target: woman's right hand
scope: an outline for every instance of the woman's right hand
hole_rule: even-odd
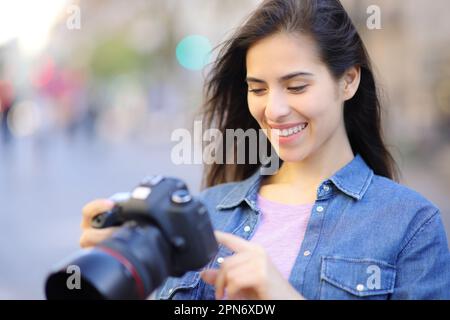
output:
[[[104,212],[111,210],[114,206],[114,202],[108,199],[98,199],[88,203],[83,207],[82,212],[82,220],[81,224],[82,234],[80,238],[80,247],[85,248],[92,247],[97,245],[111,236],[119,227],[113,227],[101,229],[96,229],[91,227],[91,222],[92,218]]]

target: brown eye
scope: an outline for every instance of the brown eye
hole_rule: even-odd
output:
[[[264,93],[266,89],[250,89],[249,92],[254,93],[256,95],[260,95]]]
[[[304,91],[308,85],[302,85],[304,86],[291,87],[286,88],[293,93],[300,93]]]

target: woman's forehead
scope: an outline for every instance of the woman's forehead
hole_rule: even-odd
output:
[[[300,35],[296,36],[284,33],[279,33],[263,39],[259,41],[249,48],[246,58],[247,76],[252,77],[262,76],[262,73],[269,74],[279,77],[295,72],[314,73],[314,69],[317,69],[321,63],[316,48],[314,41],[309,37]]]

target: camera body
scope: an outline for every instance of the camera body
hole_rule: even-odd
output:
[[[48,277],[46,284],[46,294],[48,299],[144,299],[169,276],[179,277],[187,272],[202,268],[214,257],[218,248],[206,207],[190,194],[185,182],[175,178],[159,176],[152,176],[144,179],[131,193],[129,197],[116,202],[112,210],[94,217],[91,222],[92,228],[120,227],[111,237],[92,249],[82,250],[65,262]],[[74,265],[79,268],[81,276],[81,288],[68,288],[67,283],[68,279],[67,268]]]

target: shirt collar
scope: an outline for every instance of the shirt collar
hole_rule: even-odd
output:
[[[337,172],[330,178],[324,181],[322,184],[330,181],[343,193],[358,200],[362,199],[370,184],[374,174],[372,169],[368,166],[361,156],[357,154],[352,161],[351,161]],[[256,198],[263,175],[262,176],[259,169],[248,178],[237,184],[223,199],[216,207],[218,209],[228,209],[237,206],[244,201],[251,207],[256,210]]]
[[[263,177],[260,173],[260,167],[250,177],[237,184],[222,200],[217,206],[216,209],[228,209],[237,206],[242,202],[245,201],[249,204],[252,209],[256,209],[256,195],[259,190],[259,186],[261,181]]]
[[[335,173],[330,179],[337,188],[344,193],[358,200],[362,199],[368,188],[372,180],[374,174],[372,169],[368,166],[362,157],[358,153],[352,161]]]

